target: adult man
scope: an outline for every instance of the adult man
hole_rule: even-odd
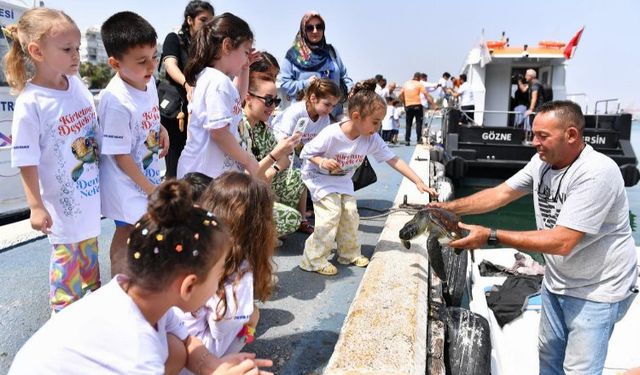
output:
[[[473,92],[471,86],[467,81],[467,74],[460,74],[459,79],[461,84],[456,90],[451,93],[452,96],[459,99],[460,108],[464,115],[461,119],[461,124],[466,124],[470,122],[474,122],[474,112],[475,108]]]
[[[622,318],[636,295],[637,261],[629,222],[628,205],[623,179],[615,162],[583,142],[584,119],[580,107],[571,101],[548,102],[540,107],[533,124],[533,144],[538,152],[525,167],[503,184],[451,202],[433,204],[461,214],[471,214],[491,211],[532,192],[538,231],[518,231],[496,230],[473,225],[459,225],[470,230],[470,235],[449,245],[460,248],[478,248],[489,241],[511,247],[543,253],[547,264],[542,289],[542,312],[539,333],[539,350],[540,374],[602,374],[609,338],[616,322]]]
[[[423,84],[420,82],[421,76],[421,72],[416,72],[411,80],[407,81],[403,86],[400,92],[399,96],[405,107],[406,118],[405,141],[406,145],[410,146],[411,129],[414,118],[416,122],[416,134],[417,142],[421,143],[423,119],[423,108],[420,99],[420,94],[427,95],[427,92]]]
[[[537,74],[535,70],[531,69],[527,69],[525,73],[525,80],[528,85],[529,89],[529,107],[524,116],[529,116],[539,108],[545,101],[545,94],[543,86],[537,79]]]

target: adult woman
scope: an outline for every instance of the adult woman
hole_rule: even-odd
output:
[[[248,94],[245,99],[243,110],[243,120],[240,126],[240,133],[249,150],[260,160],[270,155],[272,151],[276,146],[277,142],[268,124],[273,111],[280,101],[278,97],[273,75],[261,67],[270,66],[274,68],[278,66],[268,62],[259,61],[251,65],[251,69]],[[273,163],[271,168],[265,173],[267,178],[271,180],[271,187],[276,197],[274,209],[277,231],[279,236],[293,233],[301,226],[303,212],[300,206],[303,202],[306,208],[306,196],[303,196],[304,188],[299,170],[288,170],[289,164],[288,158],[283,158]]]
[[[335,82],[338,87],[343,87],[342,82],[348,91],[353,84],[347,74],[347,70],[333,45],[326,43],[325,34],[325,22],[318,12],[308,12],[302,18],[299,30],[292,46],[288,51],[283,62],[281,73],[281,86],[292,99],[299,92],[304,90],[315,78],[328,78]],[[340,116],[343,110],[342,105],[338,104],[331,114],[335,118]]]
[[[166,71],[166,80],[178,90],[182,103],[181,116],[169,118],[162,115],[162,124],[167,128],[170,139],[170,147],[165,159],[167,168],[166,177],[175,177],[178,160],[185,145],[187,132],[186,127],[188,120],[187,104],[190,99],[193,88],[187,83],[183,72],[188,59],[188,53],[191,39],[197,30],[205,23],[213,18],[214,10],[211,4],[205,1],[193,0],[188,3],[184,12],[184,21],[179,31],[169,33],[163,42],[162,65]]]

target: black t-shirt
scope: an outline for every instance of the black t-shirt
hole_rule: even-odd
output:
[[[524,93],[520,88],[516,88],[514,95],[513,102],[513,108],[514,108],[519,105],[523,105],[528,106],[529,104],[529,95],[528,91],[524,91]]]
[[[531,103],[533,91],[538,91],[538,95],[534,110],[535,111],[543,104],[545,103],[545,91],[543,85],[537,80],[533,80],[529,85],[529,103]]]

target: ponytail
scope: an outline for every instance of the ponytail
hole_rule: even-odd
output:
[[[28,79],[29,79],[26,65],[29,58],[23,49],[22,45],[18,37],[18,26],[14,24],[2,29],[3,32],[6,38],[10,38],[13,42],[11,47],[7,54],[4,56],[3,61],[6,79],[11,88],[12,93],[18,93],[23,90]]]

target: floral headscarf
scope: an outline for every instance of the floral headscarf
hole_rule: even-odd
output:
[[[306,36],[305,28],[309,20],[314,17],[319,18],[324,25],[324,20],[319,13],[312,11],[305,14],[301,21],[299,30],[295,38],[292,46],[284,57],[301,70],[306,71],[315,71],[323,66],[331,56],[330,50],[331,46],[327,44],[324,33],[320,42],[314,44],[310,43]]]

